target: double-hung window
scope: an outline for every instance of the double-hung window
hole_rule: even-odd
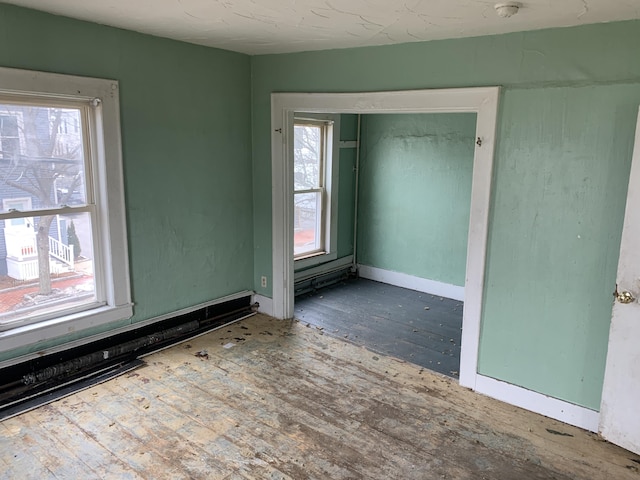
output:
[[[0,247],[0,351],[59,336],[62,331],[74,331],[130,317],[132,312],[129,288],[119,117],[118,82],[112,81],[0,68]]]
[[[324,115],[302,114],[294,119],[294,143],[293,147],[294,169],[294,258],[296,262],[296,268],[309,266],[336,258],[337,176],[337,147],[334,143],[334,131],[339,120],[336,115]]]

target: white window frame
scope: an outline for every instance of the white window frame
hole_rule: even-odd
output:
[[[119,104],[119,85],[117,81],[5,68],[0,68],[0,95],[13,96],[22,100],[34,99],[55,102],[87,102],[93,106],[89,111],[91,130],[91,169],[85,173],[91,176],[95,201],[95,215],[93,219],[94,251],[94,271],[98,284],[102,285],[99,295],[101,303],[93,308],[76,311],[71,310],[59,312],[57,316],[34,323],[17,324],[14,328],[0,332],[0,352],[6,352],[54,339],[106,324],[131,318],[133,311],[133,305],[131,300],[125,210]],[[4,213],[3,218],[18,217],[21,213]],[[73,206],[63,210],[73,210]],[[41,214],[48,213],[44,209]]]
[[[339,144],[340,136],[340,115],[335,114],[301,113],[295,114],[291,127],[291,141],[288,147],[290,151],[290,158],[294,159],[294,135],[293,128],[298,122],[302,123],[306,120],[315,123],[321,122],[325,126],[326,132],[325,145],[323,151],[323,165],[321,169],[323,177],[321,182],[324,193],[322,201],[322,247],[320,251],[310,252],[294,258],[294,267],[296,271],[304,269],[337,259],[337,237],[339,177],[339,168],[338,164],[340,148]]]

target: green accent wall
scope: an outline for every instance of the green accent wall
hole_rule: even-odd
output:
[[[476,115],[468,113],[434,114],[362,115],[358,226],[358,263],[464,287],[476,124]]]
[[[612,299],[637,110],[640,102],[640,20],[569,28],[387,46],[252,57],[254,241],[254,289],[270,297],[271,289],[260,289],[260,275],[271,274],[271,223],[270,92],[336,92],[465,87],[499,85],[502,90],[489,229],[489,241],[479,363],[480,373],[595,410],[599,408]]]
[[[354,244],[353,234],[354,230],[355,195],[356,169],[356,156],[357,152],[356,148],[341,148],[340,153],[339,175],[338,248],[338,258],[342,258],[353,254]],[[356,141],[358,136],[358,116],[351,114],[343,114],[341,117],[341,141]]]
[[[491,215],[484,310],[478,370],[484,374],[599,410],[617,263],[636,120],[640,103],[640,84],[515,90],[506,91],[502,99],[502,117],[519,120],[501,124],[498,140],[493,209]]]
[[[252,178],[250,116],[250,59],[245,55],[173,41],[0,4],[0,66],[113,79],[120,81],[122,131],[127,221],[132,291],[135,306],[133,322],[148,319],[253,287]],[[0,360],[61,343],[61,339],[25,349],[2,353]],[[69,340],[130,323],[125,321],[64,337]]]

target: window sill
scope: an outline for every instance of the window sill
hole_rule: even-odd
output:
[[[103,306],[32,324],[20,326],[0,332],[0,353],[9,351],[79,332],[94,327],[130,318],[133,314],[133,304],[127,304],[119,306]]]
[[[294,271],[296,271],[319,265],[327,262],[332,261],[337,259],[337,252],[322,252],[311,254],[308,256],[294,260]]]

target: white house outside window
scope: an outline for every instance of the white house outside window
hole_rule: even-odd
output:
[[[117,82],[0,68],[0,229],[0,333],[0,351],[6,349],[5,341],[14,329],[28,325],[44,328],[43,339],[57,335],[56,322],[70,322],[78,329],[131,316],[121,162]],[[20,346],[21,342],[13,337],[11,345]]]

